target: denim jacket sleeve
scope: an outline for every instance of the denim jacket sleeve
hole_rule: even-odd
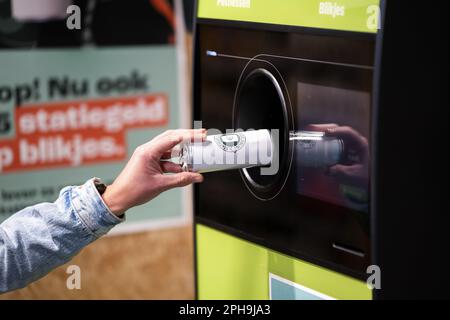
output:
[[[62,190],[58,199],[53,203],[43,203],[21,210],[0,224],[0,293],[20,288],[42,277],[55,268],[71,260],[81,249],[107,233],[110,229],[123,221],[111,213],[98,192],[94,183],[97,179],[91,179],[82,186],[76,187],[67,187]]]

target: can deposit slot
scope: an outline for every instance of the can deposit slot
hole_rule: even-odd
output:
[[[282,190],[287,180],[292,160],[292,145],[289,138],[289,132],[292,125],[292,113],[287,91],[281,78],[275,70],[271,70],[272,66],[260,61],[253,61],[243,72],[237,87],[233,115],[234,129],[255,130],[264,129],[271,130],[274,144],[275,145],[272,160],[272,166],[278,166],[277,174],[265,175],[261,174],[260,168],[246,168],[241,170],[241,175],[245,184],[250,192],[260,200],[270,200],[275,198]],[[274,132],[279,133],[273,136]]]

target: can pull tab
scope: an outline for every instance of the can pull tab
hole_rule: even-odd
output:
[[[213,142],[206,140],[205,141],[199,142],[188,142],[181,145],[180,144],[179,151],[179,155],[177,159],[178,163],[181,167],[184,172],[190,172],[194,171],[193,152],[193,148],[205,148]]]
[[[181,168],[183,159],[182,161],[183,152],[181,147],[180,145],[176,147],[171,151],[170,157],[165,157],[160,159],[160,162],[170,162],[180,166]]]

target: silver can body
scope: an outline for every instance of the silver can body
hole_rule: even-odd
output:
[[[238,132],[226,134],[208,136],[205,142],[194,142],[184,144],[181,148],[180,164],[184,171],[204,173],[253,167],[270,165],[272,161],[273,146],[270,132],[267,130],[256,130],[254,131]]]
[[[344,153],[344,142],[340,139],[326,136],[324,132],[302,131],[291,134],[291,141],[295,141],[295,150],[298,163],[301,167],[320,168],[336,165],[342,161]]]

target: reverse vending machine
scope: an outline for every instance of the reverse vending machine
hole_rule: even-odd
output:
[[[378,175],[377,139],[380,117],[378,108],[381,71],[382,14],[385,8],[378,0],[344,0],[337,2],[310,0],[239,0],[233,1],[199,0],[196,7],[194,82],[194,119],[202,121],[202,127],[217,129],[224,133],[231,129],[277,130],[279,137],[279,149],[276,154],[278,166],[276,174],[262,176],[260,167],[209,173],[203,184],[195,187],[195,249],[197,298],[202,299],[370,299],[383,297],[376,291],[383,271],[378,262],[381,243],[378,236],[380,225],[377,203],[379,189],[375,182]]]

